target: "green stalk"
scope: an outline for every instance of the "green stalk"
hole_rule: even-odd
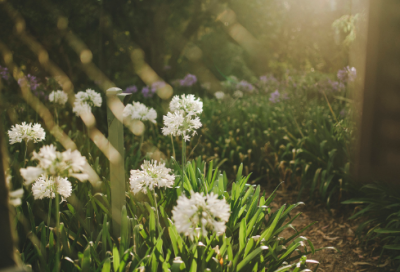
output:
[[[156,211],[157,219],[157,228],[159,234],[160,232],[160,223],[158,210],[157,197],[155,190],[154,188],[153,193],[154,199]]]
[[[27,154],[28,142],[27,140],[23,141],[25,142],[25,146],[24,161],[24,168],[26,165],[26,158]]]
[[[50,222],[51,218],[52,202],[52,198],[50,197],[49,205],[48,218],[47,223],[48,221],[48,231],[49,229],[48,235],[49,240],[50,238]]]
[[[57,191],[57,189],[55,193],[56,195],[56,201],[55,199],[56,205],[56,230],[57,234],[56,249],[56,263],[55,268],[56,266],[56,271],[59,271],[59,267],[60,251],[60,244],[61,234],[59,230],[60,226],[59,207],[59,195]]]
[[[57,107],[55,107],[55,111],[56,123],[58,127],[59,125],[59,120]]]
[[[90,154],[90,138],[89,133],[89,129],[86,125],[87,139],[88,153],[88,157]]]
[[[186,158],[186,142],[183,138],[182,136],[182,191],[184,187],[185,170]]]
[[[175,152],[173,138],[171,133],[171,140],[173,151],[173,156],[176,161],[176,156]]]

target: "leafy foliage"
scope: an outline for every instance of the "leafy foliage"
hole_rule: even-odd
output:
[[[385,252],[387,252],[392,255],[398,266],[397,270],[400,270],[400,258],[398,252],[400,249],[400,214],[399,210],[400,204],[400,196],[395,189],[386,186],[382,184],[373,183],[363,186],[360,190],[359,197],[341,202],[344,204],[350,204],[357,205],[354,213],[349,219],[360,219],[361,223],[358,227],[357,232],[360,238],[365,244],[378,238],[383,244],[381,255]]]

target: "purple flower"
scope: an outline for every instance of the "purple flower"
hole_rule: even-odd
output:
[[[180,85],[183,86],[188,87],[192,86],[197,82],[197,78],[196,76],[191,74],[187,74],[181,81],[180,79]]]
[[[254,87],[253,85],[248,82],[244,80],[243,80],[239,82],[236,86],[237,89],[242,91],[249,92],[253,92],[255,88]]]
[[[132,86],[128,86],[125,90],[124,93],[135,93],[139,90],[138,89],[135,85],[130,85]]]
[[[339,112],[341,113],[339,113],[341,117],[345,117],[345,116],[347,112],[348,111],[344,108]]]
[[[159,89],[163,88],[166,84],[165,82],[161,81],[156,81],[158,82],[154,82],[151,86],[151,90],[153,94],[156,93],[157,89]]]
[[[153,96],[153,93],[151,92],[149,87],[147,86],[146,86],[142,88],[141,92],[145,98],[148,98]]]
[[[355,80],[357,75],[356,69],[355,67],[351,67],[347,66],[342,69],[338,71],[337,75],[338,79],[342,82],[351,82]]]
[[[37,86],[38,88],[40,84],[37,82],[37,78],[35,76],[28,74],[27,77],[31,90],[36,90],[37,88]]]
[[[277,89],[275,92],[271,93],[271,97],[269,99],[272,103],[276,103],[280,101],[279,99],[280,95],[279,91]]]
[[[9,78],[8,68],[6,67],[4,67],[0,66],[0,75],[3,79],[8,80]]]
[[[18,84],[21,86],[25,85],[23,84],[28,84],[31,90],[34,91],[41,85],[37,82],[37,78],[36,77],[29,74],[27,76],[22,78],[18,79]]]
[[[165,70],[170,70],[172,67],[170,65],[166,65],[162,68]]]

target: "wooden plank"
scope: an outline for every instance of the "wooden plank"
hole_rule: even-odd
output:
[[[368,35],[366,69],[366,73],[364,88],[361,123],[355,169],[358,180],[365,182],[376,180],[383,181],[392,185],[398,184],[398,178],[400,174],[400,1],[394,0],[370,0]]]
[[[114,237],[120,237],[121,219],[121,214],[122,208],[125,204],[125,197],[126,187],[124,161],[124,143],[123,124],[118,119],[122,120],[122,116],[116,118],[108,105],[107,109],[108,135],[109,143],[117,150],[120,156],[120,160],[116,162],[110,161],[110,176],[111,198],[111,208],[113,232]],[[106,91],[108,103],[112,103],[112,99],[119,98],[122,102],[127,94],[123,94],[121,89],[114,87]]]

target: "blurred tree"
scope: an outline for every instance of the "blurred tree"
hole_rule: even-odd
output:
[[[249,78],[268,72],[285,73],[287,69],[313,69],[327,72],[334,71],[343,66],[347,60],[347,51],[341,42],[335,43],[335,32],[331,24],[342,16],[350,13],[350,7],[346,0],[312,0],[304,1],[288,0],[282,1],[268,0],[230,1],[206,0],[171,0],[167,1],[155,0],[73,0],[69,1],[49,0],[30,1],[16,0],[0,4],[0,39],[6,42],[14,51],[14,59],[21,65],[25,65],[27,73],[38,74],[40,69],[35,56],[25,47],[16,34],[9,5],[20,12],[25,20],[26,29],[40,42],[49,53],[50,58],[56,62],[72,79],[78,88],[89,83],[87,77],[81,71],[79,57],[70,47],[65,38],[65,31],[72,31],[86,44],[93,54],[93,61],[109,78],[122,87],[136,83],[138,79],[133,76],[129,55],[130,49],[137,46],[144,51],[146,61],[161,77],[171,79],[183,76],[190,68],[189,61],[183,53],[190,42],[200,48],[202,61],[215,76],[220,79],[232,74],[242,78]],[[63,32],[59,27],[60,18],[67,18],[68,28]]]

